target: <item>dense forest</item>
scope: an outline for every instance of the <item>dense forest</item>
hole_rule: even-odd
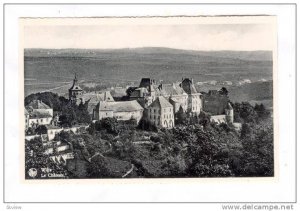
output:
[[[64,173],[69,178],[151,178],[182,177],[229,177],[274,176],[273,122],[269,111],[265,109],[263,104],[252,106],[248,102],[238,103],[232,103],[234,110],[235,122],[243,123],[241,131],[236,131],[232,125],[210,123],[208,114],[202,113],[198,116],[190,116],[181,111],[176,114],[176,126],[172,129],[157,128],[151,125],[146,121],[142,121],[136,126],[133,121],[119,122],[113,118],[103,119],[94,123],[91,122],[86,111],[86,105],[70,106],[65,98],[49,93],[29,95],[25,100],[25,104],[34,99],[39,99],[49,105],[61,115],[62,124],[72,124],[76,122],[90,123],[87,133],[79,134],[62,132],[55,137],[55,141],[61,140],[71,143],[75,158],[59,165],[53,163],[42,152],[41,140],[38,138],[26,143],[26,170],[34,167],[38,169],[42,167],[48,167]]]

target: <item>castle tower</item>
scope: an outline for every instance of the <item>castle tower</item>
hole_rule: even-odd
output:
[[[228,101],[228,103],[225,109],[226,119],[228,123],[233,123],[234,119],[234,112],[232,107],[230,103]]]
[[[73,84],[71,88],[69,90],[69,100],[74,103],[76,103],[78,99],[82,96],[83,92],[83,90],[79,87],[78,82],[77,76],[75,72],[75,76],[73,80]]]

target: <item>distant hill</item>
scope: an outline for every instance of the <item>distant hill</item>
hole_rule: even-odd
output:
[[[166,83],[179,81],[184,77],[188,77],[193,78],[195,82],[212,81],[210,80],[223,81],[230,81],[235,82],[244,79],[249,79],[252,81],[257,81],[263,79],[268,80],[272,80],[272,76],[273,64],[271,51],[198,51],[163,48],[153,47],[149,48],[109,49],[25,49],[24,65],[26,82],[25,91],[34,92],[37,90],[50,90],[55,87],[63,86],[64,83],[71,82],[75,72],[81,81],[90,82],[94,82],[101,85],[106,84],[110,86],[128,84],[133,83],[137,84],[142,77],[152,77],[158,81],[162,80]]]
[[[56,57],[60,56],[67,57],[97,57],[102,54],[106,54],[107,55],[112,54],[116,55],[121,54],[136,54],[145,55],[154,54],[158,55],[162,54],[171,55],[184,55],[207,57],[214,57],[236,59],[243,60],[268,61],[272,61],[272,51],[205,51],[185,50],[168,48],[150,47],[146,47],[144,48],[134,48],[112,49],[25,49],[25,57],[47,57],[51,56]]]
[[[262,103],[266,104],[267,107],[272,107],[273,93],[273,81],[268,81],[264,82],[256,82],[248,84],[245,84],[241,86],[235,86],[228,88],[230,100],[233,102],[240,102],[245,101],[256,103]]]

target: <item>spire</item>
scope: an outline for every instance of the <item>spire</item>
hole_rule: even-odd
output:
[[[77,78],[77,73],[75,73],[74,82],[75,83],[77,83],[78,79]]]

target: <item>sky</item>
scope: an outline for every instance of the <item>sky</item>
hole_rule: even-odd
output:
[[[68,48],[95,49],[111,49],[126,48],[149,47],[164,47],[180,49],[210,51],[227,50],[242,51],[265,50],[273,50],[274,46],[274,32],[271,24],[196,24],[184,25],[180,24],[164,25],[151,25],[146,25],[64,25],[30,25],[24,27],[24,48],[55,48],[59,49]]]

